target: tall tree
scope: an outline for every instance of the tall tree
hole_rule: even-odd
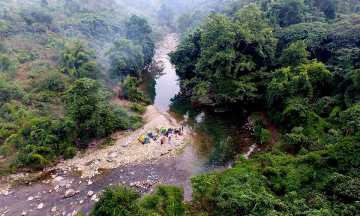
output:
[[[126,23],[126,38],[130,40],[132,40],[135,45],[139,45],[142,47],[142,51],[144,55],[144,64],[146,65],[150,64],[155,53],[155,44],[151,37],[150,36],[152,32],[152,30],[148,23],[146,19],[133,15],[130,20]]]
[[[121,81],[125,81],[124,80],[128,74],[138,77],[140,76],[140,71],[143,69],[145,61],[144,59],[144,55],[142,52],[142,47],[139,45],[134,45],[131,40],[123,39],[118,39],[113,42],[113,46],[109,49],[106,55],[108,55],[111,61],[111,73],[112,77],[116,77],[121,79]]]
[[[256,79],[261,69],[269,65],[274,56],[277,40],[273,37],[272,29],[268,26],[268,22],[261,17],[262,13],[256,4],[250,4],[242,9],[237,15],[234,21],[230,20],[224,15],[220,15],[214,12],[209,16],[202,28],[200,44],[201,55],[196,64],[195,75],[188,83],[194,85],[193,94],[194,98],[204,103],[211,103],[236,102],[237,100],[254,99],[257,95]]]

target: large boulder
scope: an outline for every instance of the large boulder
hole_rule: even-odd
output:
[[[79,193],[79,191],[75,191],[74,189],[70,189],[65,192],[65,193],[61,198],[63,199],[71,197]]]

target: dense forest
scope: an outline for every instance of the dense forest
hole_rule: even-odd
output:
[[[350,215],[358,215],[360,211],[360,103],[360,2],[356,0],[215,0],[208,1],[132,0],[107,1],[61,0],[22,1],[0,0],[0,150],[1,156],[0,175],[6,175],[22,169],[40,169],[53,164],[60,158],[73,158],[78,150],[86,148],[91,140],[102,138],[118,130],[140,128],[144,123],[139,114],[151,101],[147,95],[138,90],[142,69],[150,65],[154,56],[155,44],[168,33],[176,32],[182,35],[182,40],[176,51],[169,54],[180,78],[183,97],[190,97],[195,102],[204,106],[245,108],[251,111],[255,138],[258,144],[267,145],[267,151],[254,155],[250,161],[239,155],[231,169],[201,174],[190,179],[194,199],[184,203],[184,189],[173,186],[159,186],[154,194],[141,197],[140,192],[121,186],[106,186],[91,215]],[[121,97],[134,102],[130,108],[110,103],[109,99],[117,97],[116,89],[120,89]]]
[[[95,205],[93,215],[101,215],[113,208],[114,212],[108,215],[185,215],[357,215],[360,211],[360,176],[359,169],[360,133],[359,128],[360,122],[358,97],[359,89],[357,82],[360,72],[359,2],[355,1],[325,0],[321,1],[287,0],[261,0],[253,2],[243,1],[233,1],[214,11],[203,21],[199,21],[196,28],[187,22],[193,15],[185,13],[179,16],[179,30],[183,32],[184,36],[177,50],[169,55],[176,68],[181,81],[184,94],[191,96],[192,100],[201,104],[222,107],[246,107],[254,111],[253,120],[255,131],[254,136],[259,143],[269,143],[268,151],[254,156],[251,161],[239,156],[232,169],[201,175],[192,178],[193,200],[189,203],[182,204],[181,190],[170,187],[160,187],[155,195],[141,198],[124,188],[115,186],[107,188],[100,202]],[[120,200],[129,198],[134,202],[130,205],[125,205]],[[275,126],[276,130],[269,130]]]

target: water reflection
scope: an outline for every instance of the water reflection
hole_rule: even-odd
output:
[[[236,155],[245,153],[254,142],[250,133],[242,127],[247,122],[247,117],[241,109],[230,112],[218,113],[211,107],[201,107],[197,106],[188,99],[177,96],[180,90],[179,81],[175,71],[166,54],[161,54],[156,57],[156,61],[149,67],[148,71],[143,73],[143,82],[139,88],[146,92],[154,102],[154,106],[164,113],[168,114],[171,118],[175,119],[178,124],[184,126],[184,129],[192,132],[191,141],[191,145],[185,148],[183,156],[179,165],[183,169],[185,169],[192,175],[212,170],[214,168],[226,166],[233,160]]]
[[[223,166],[232,161],[237,154],[245,153],[247,147],[252,145],[253,141],[250,133],[242,127],[248,118],[240,112],[232,111],[234,112],[216,113],[212,108],[196,107],[189,99],[183,98],[175,98],[170,105],[170,109],[167,113],[172,117],[183,124],[187,128],[191,129],[193,133],[192,140],[192,144],[189,148],[191,149],[191,154],[194,154],[197,159],[202,162],[203,169],[207,169],[213,167]]]

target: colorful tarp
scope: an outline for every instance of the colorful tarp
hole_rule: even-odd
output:
[[[148,140],[147,136],[143,135],[142,135],[137,139],[140,141],[143,143],[144,143]]]
[[[164,132],[164,133],[168,132],[163,128],[159,130],[158,133],[161,134]]]

